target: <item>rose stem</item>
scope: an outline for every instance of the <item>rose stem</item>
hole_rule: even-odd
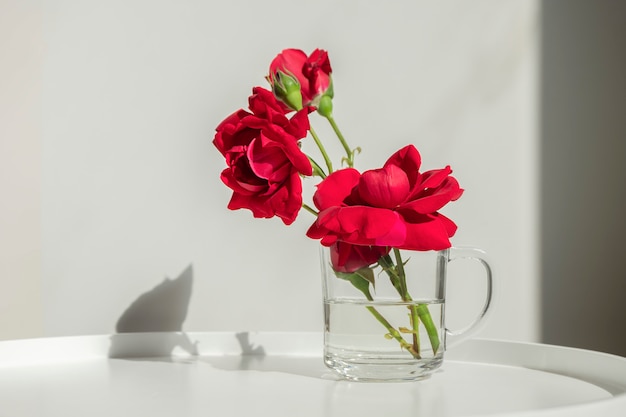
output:
[[[326,175],[323,170],[319,165],[314,159],[307,155],[308,159],[311,164],[313,172],[313,175],[317,175],[321,177],[322,179],[326,178]]]
[[[353,150],[351,150],[333,117],[332,114],[326,115],[326,117],[342,145],[347,155],[348,166],[353,168],[354,160],[354,154]]]
[[[379,262],[383,268],[387,272],[394,287],[401,296],[402,301],[406,302],[411,301],[411,298],[406,287],[406,279],[402,261],[398,250],[394,247],[394,254],[395,254],[398,266],[394,265],[393,261],[389,255],[382,256]],[[409,308],[411,312],[410,320],[412,325],[413,343],[414,349],[418,352],[420,352],[419,334],[419,317],[414,305],[410,305]]]
[[[375,308],[371,306],[367,306],[367,308],[382,325],[386,327],[390,335],[400,343],[401,347],[409,351],[414,358],[420,359],[419,352],[415,350],[414,346],[406,342],[398,330],[395,329]]]
[[[318,212],[305,203],[303,203],[301,207],[315,216],[318,216]]]
[[[419,329],[419,318],[417,309],[415,305],[411,304],[410,308],[411,314],[411,322],[412,326],[413,344],[416,350],[419,351],[420,350]],[[409,297],[408,292],[406,285],[406,276],[403,263],[400,252],[397,248],[393,249],[395,255],[398,272],[400,279],[400,285],[402,290],[405,297]]]
[[[421,359],[420,358],[419,350],[415,350],[413,346],[406,342],[398,330],[395,329],[376,309],[372,306],[368,306],[366,307],[375,318],[386,328],[390,335],[400,343],[401,347],[407,350],[411,355],[417,359]],[[369,293],[369,291],[363,293],[369,301],[374,301],[372,297]]]
[[[329,174],[333,172],[332,163],[321,141],[318,136],[315,132],[312,126],[311,128],[310,126],[309,130],[311,134],[325,161]]]
[[[412,306],[416,310],[418,315],[425,327],[433,350],[433,354],[436,354],[440,346],[440,342],[438,332],[428,308],[427,304],[419,304],[416,306]]]
[[[418,315],[425,327],[434,353],[436,353],[440,345],[440,343],[437,329],[434,324],[427,305],[423,304],[419,304],[416,306],[412,306],[412,314],[414,309],[416,310]],[[402,298],[403,301],[408,302],[414,301],[406,289],[404,293],[403,292],[402,286],[406,287],[406,281],[401,285],[401,279],[398,275],[392,259],[388,254],[380,258],[379,262],[385,271],[389,276],[392,283]]]

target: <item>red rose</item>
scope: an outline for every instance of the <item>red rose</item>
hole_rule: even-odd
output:
[[[330,246],[330,259],[334,270],[340,272],[350,273],[375,263],[383,256],[389,253],[390,247],[352,245],[344,242],[338,241]]]
[[[451,173],[451,167],[419,173],[421,160],[417,149],[411,145],[396,152],[381,169],[367,171],[362,174],[351,168],[335,171],[319,184],[313,200],[320,212],[317,219],[307,232],[308,237],[321,240],[322,245],[329,246],[339,241],[356,245],[385,246],[411,250],[441,250],[451,246],[449,239],[456,232],[456,226],[451,220],[437,212],[446,204],[459,198],[463,191]]]
[[[244,208],[250,209],[255,217],[260,218],[280,217],[285,224],[291,224],[295,219],[302,205],[302,185],[300,175],[312,175],[312,168],[307,156],[300,150],[298,141],[306,136],[309,126],[307,110],[302,110],[289,119],[284,115],[288,110],[282,103],[278,102],[271,92],[259,87],[255,87],[249,99],[249,108],[252,113],[241,109],[228,117],[217,127],[213,143],[225,158],[228,166],[221,174],[221,180],[234,191],[227,208],[232,210]]]
[[[286,75],[294,78],[300,85],[303,106],[316,106],[321,96],[329,91],[332,83],[330,75],[332,71],[327,52],[323,50],[317,49],[308,56],[301,50],[295,49],[286,49],[274,58],[270,65],[270,74],[268,78],[273,88],[280,78]]]

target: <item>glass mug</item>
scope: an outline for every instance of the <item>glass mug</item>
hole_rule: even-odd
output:
[[[326,366],[348,380],[361,381],[388,381],[419,380],[427,377],[442,365],[445,347],[472,336],[483,321],[491,304],[493,283],[491,268],[486,260],[484,251],[472,248],[454,248],[438,251],[402,251],[394,250],[371,265],[354,272],[335,271],[332,266],[330,249],[322,246],[321,253],[325,329],[324,334],[324,359]],[[472,322],[462,330],[454,332],[445,327],[446,283],[448,264],[456,259],[468,259],[479,262],[484,268],[486,283],[486,294],[484,304]]]

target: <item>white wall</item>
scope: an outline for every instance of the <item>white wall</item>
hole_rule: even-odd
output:
[[[40,220],[41,204],[41,110],[42,66],[43,60],[42,10],[40,2],[28,1],[0,2],[0,338],[18,338],[42,335],[42,300],[40,291],[41,263],[41,224]]]
[[[0,235],[0,248],[14,248],[16,238],[33,259],[17,261],[14,255],[0,275],[3,315],[39,317],[17,327],[4,318],[0,323],[0,336],[93,334],[138,329],[140,320],[125,320],[135,311],[150,311],[150,317],[177,316],[184,330],[322,330],[317,245],[303,235],[311,220],[305,213],[288,229],[277,220],[253,220],[247,211],[229,212],[226,207],[230,192],[218,179],[225,162],[211,144],[214,128],[226,115],[244,105],[253,85],[263,85],[269,61],[284,47],[328,49],[333,65],[336,96],[335,116],[351,142],[364,150],[357,163],[360,169],[379,167],[392,152],[411,141],[420,149],[427,169],[450,164],[467,193],[444,212],[460,225],[454,244],[479,246],[490,253],[499,282],[497,307],[482,335],[510,339],[536,340],[539,334],[537,285],[536,94],[537,16],[536,1],[390,1],[383,4],[348,1],[295,2],[286,0],[221,2],[121,0],[101,1],[60,0],[33,2],[34,28],[25,33],[21,21],[7,27],[19,53],[3,55],[3,69],[31,81],[3,86],[0,102],[3,110],[20,101],[29,120],[20,123],[15,117],[2,120],[0,165],[3,170],[1,215],[12,227]],[[474,309],[480,286],[458,280],[450,295],[452,324],[462,324],[464,312]],[[15,12],[18,1],[0,3],[3,9],[27,19],[31,12]],[[329,133],[317,118],[312,120],[322,135]],[[30,218],[17,216],[23,206],[30,207]],[[18,59],[26,50],[34,57],[28,61]],[[30,102],[23,91],[32,91]]]

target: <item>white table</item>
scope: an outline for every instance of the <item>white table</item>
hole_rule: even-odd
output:
[[[116,335],[37,339],[0,342],[0,417],[17,417],[178,416],[209,416],[375,417],[502,416],[566,416],[571,417],[626,416],[626,358],[584,350],[542,345],[476,339],[468,341],[448,351],[442,368],[428,380],[405,383],[358,383],[339,380],[324,367],[321,358],[321,335],[312,333],[145,333]]]

